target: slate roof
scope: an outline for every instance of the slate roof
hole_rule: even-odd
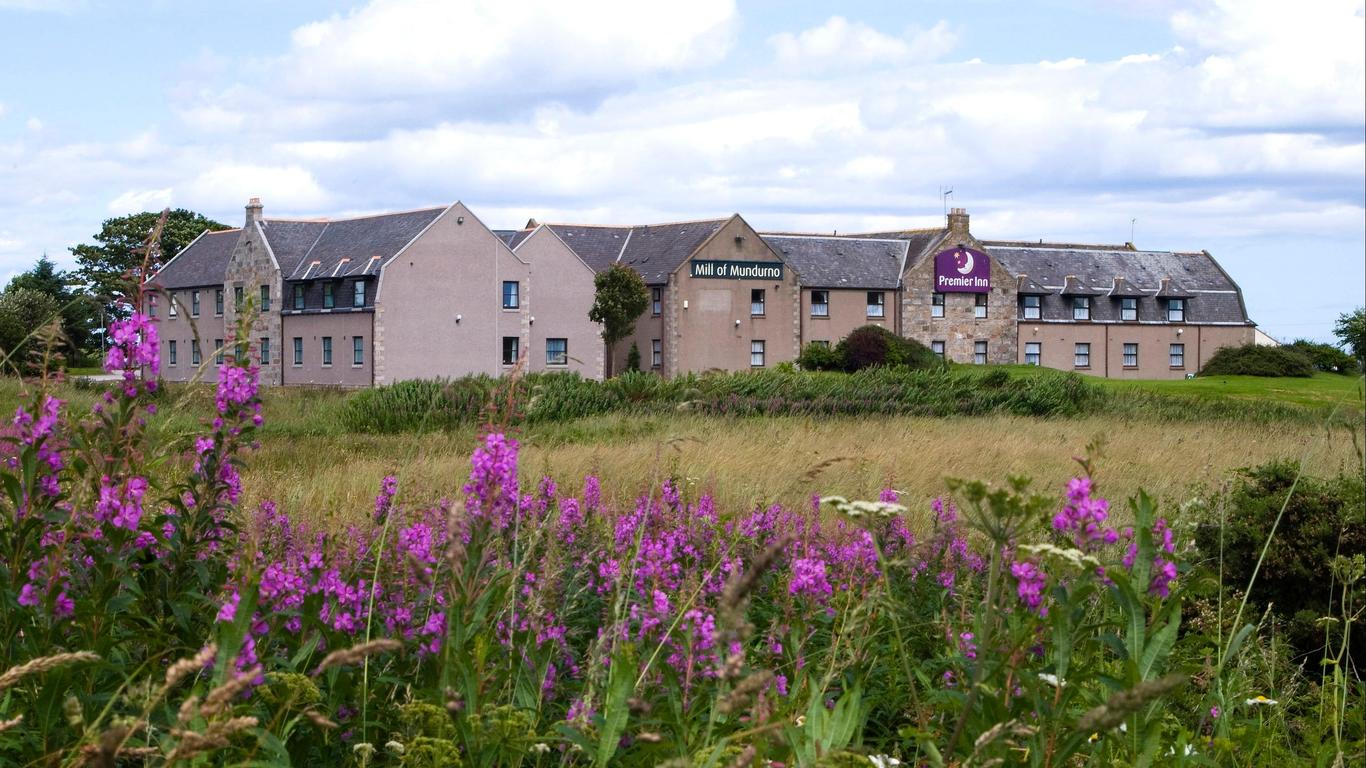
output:
[[[214,232],[206,232],[180,252],[153,277],[153,282],[167,289],[222,285],[228,262],[240,235],[240,228]]]
[[[729,219],[711,220],[635,226],[606,226],[547,224],[549,228],[595,272],[606,271],[613,263],[621,263],[638,271],[647,285],[660,285],[667,282],[668,275],[691,256],[703,243],[723,226]]]
[[[1017,293],[1023,295],[1044,295],[1050,293],[1049,289],[1045,288],[1036,281],[1027,275],[1022,274],[1017,276]]]
[[[306,238],[307,230],[300,226],[297,231],[291,230],[291,249],[288,256],[282,256],[273,233],[285,220],[266,220],[267,238],[281,263],[281,270],[287,280],[297,280],[378,274],[383,261],[401,250],[447,208],[442,207],[321,222],[288,222],[294,225],[323,225],[312,244],[296,257],[296,245]]]
[[[605,271],[616,261],[631,231],[632,227],[552,224],[546,226],[550,229],[595,272]]]
[[[904,230],[883,232],[855,234],[844,236],[854,238],[883,239],[894,239],[907,241],[908,249],[906,264],[908,267],[917,263],[928,254],[928,250],[948,234],[948,229],[942,228]]]
[[[911,244],[905,239],[884,239],[810,235],[761,234],[762,238],[796,271],[803,287],[822,288],[852,288],[896,290],[900,285],[900,276]]]
[[[1118,320],[1118,298],[1105,297],[1114,286],[1114,279],[1119,276],[1142,294],[1139,303],[1139,321],[1165,319],[1165,305],[1157,300],[1162,278],[1170,278],[1174,289],[1188,295],[1185,316],[1187,323],[1247,324],[1248,320],[1240,289],[1208,252],[1193,253],[1137,250],[1125,246],[1035,243],[1007,241],[982,241],[984,249],[1014,275],[1026,275],[1049,291],[1043,303],[1043,319],[1071,319],[1070,299],[1061,296],[1067,276],[1075,276],[1076,283],[1100,298],[1092,300],[1092,320]]]
[[[1115,276],[1112,287],[1108,293],[1109,296],[1123,298],[1135,298],[1145,296],[1144,292],[1133,285],[1132,283],[1122,276]]]

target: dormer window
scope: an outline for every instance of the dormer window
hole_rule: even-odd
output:
[[[1126,297],[1120,299],[1120,319],[1123,321],[1137,321],[1137,298]]]
[[[1075,296],[1073,299],[1073,319],[1077,321],[1090,321],[1091,298],[1084,296]]]
[[[1037,295],[1023,295],[1022,300],[1023,319],[1040,319],[1041,315],[1041,297]]]
[[[1185,299],[1181,298],[1170,298],[1167,303],[1167,318],[1168,322],[1184,322]]]

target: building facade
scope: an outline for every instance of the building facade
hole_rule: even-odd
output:
[[[1023,363],[1110,377],[1177,378],[1195,372],[1220,347],[1251,343],[1255,334],[1237,285],[1208,252],[1143,251],[1124,246],[981,240],[971,233],[967,211],[954,208],[943,227],[846,236],[758,232],[738,214],[722,219],[633,226],[542,224],[532,220],[521,230],[490,230],[463,204],[354,218],[308,220],[267,218],[258,199],[251,200],[241,229],[202,234],[153,277],[149,309],[161,324],[163,374],[168,380],[214,379],[225,358],[251,355],[267,384],[363,387],[409,379],[559,370],[599,379],[625,369],[634,347],[642,368],[662,375],[766,368],[793,361],[807,343],[836,344],[855,328],[872,324],[923,343],[950,361],[963,364]],[[651,294],[630,338],[606,350],[599,326],[588,319],[597,275],[617,264],[638,271]]]

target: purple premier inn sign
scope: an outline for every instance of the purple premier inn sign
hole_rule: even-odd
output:
[[[961,246],[938,253],[935,257],[935,276],[934,291],[939,293],[958,292],[987,293],[990,288],[990,266],[989,257],[983,252]]]

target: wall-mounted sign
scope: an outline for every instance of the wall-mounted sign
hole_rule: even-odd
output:
[[[690,265],[690,276],[694,278],[769,280],[783,280],[783,264],[778,262],[729,261],[718,260],[691,260]]]
[[[989,257],[983,252],[971,248],[958,247],[938,253],[935,257],[934,293],[960,292],[987,293],[990,288],[990,266]]]

